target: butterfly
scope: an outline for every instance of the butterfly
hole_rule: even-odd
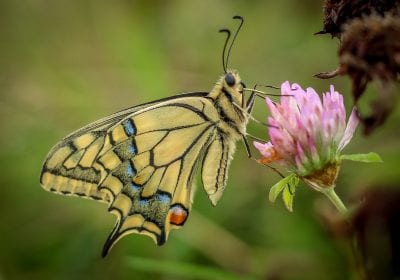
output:
[[[243,23],[243,17],[234,16],[241,21],[225,59],[225,53],[231,32],[226,29],[219,30],[228,34],[223,50],[222,61],[225,73],[217,82],[210,92],[196,92],[180,94],[129,108],[94,122],[68,135],[52,148],[44,162],[40,178],[40,182],[44,189],[58,194],[80,196],[108,203],[108,211],[117,216],[117,221],[103,248],[104,257],[117,241],[126,234],[133,233],[148,235],[159,245],[165,243],[171,229],[183,226],[189,216],[194,190],[192,186],[194,176],[200,166],[203,186],[212,204],[216,205],[226,186],[228,170],[238,140],[243,139],[248,152],[249,148],[246,139],[246,127],[254,102],[254,93],[245,101],[244,96],[245,86],[236,70],[227,70],[229,53],[235,38]]]

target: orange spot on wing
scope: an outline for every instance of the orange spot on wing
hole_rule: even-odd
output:
[[[171,211],[169,221],[170,219],[170,223],[176,225],[183,225],[187,218],[188,214],[188,212],[180,206],[178,205],[173,207],[172,207],[170,211]]]

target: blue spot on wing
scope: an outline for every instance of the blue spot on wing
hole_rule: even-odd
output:
[[[135,134],[136,132],[136,128],[134,122],[133,123],[132,119],[129,118],[123,122],[122,123],[123,126],[126,134],[129,136],[131,136]]]
[[[131,189],[136,192],[136,191],[140,191],[141,187],[133,183],[131,183]]]
[[[161,202],[162,203],[169,203],[171,199],[169,195],[167,194],[158,194],[157,196],[157,200]]]
[[[135,174],[134,170],[131,164],[129,163],[127,166],[126,172],[128,176],[128,177],[132,178]]]
[[[132,154],[136,154],[137,152],[136,146],[133,140],[132,142],[129,146],[128,148],[130,153]]]
[[[140,206],[144,207],[148,205],[149,204],[149,200],[147,199],[143,199],[139,200],[139,202]]]

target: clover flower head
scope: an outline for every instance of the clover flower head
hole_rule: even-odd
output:
[[[346,113],[343,102],[343,96],[334,90],[334,86],[330,86],[330,91],[323,94],[322,100],[313,88],[302,89],[300,85],[284,82],[281,87],[281,95],[280,102],[276,103],[267,97],[266,102],[272,115],[268,118],[270,142],[264,143],[254,142],[255,147],[259,150],[263,157],[260,161],[265,164],[276,161],[305,180],[312,179],[320,186],[331,186],[336,179],[340,164],[340,153],[352,138],[358,123],[357,113],[354,108],[346,125]]]

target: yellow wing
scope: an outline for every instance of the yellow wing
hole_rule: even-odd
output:
[[[49,191],[65,195],[73,195],[97,200],[105,202],[110,202],[108,193],[98,190],[98,185],[101,179],[99,166],[95,164],[98,157],[102,151],[112,148],[109,142],[105,146],[105,142],[110,130],[118,123],[129,116],[145,108],[153,106],[160,103],[179,98],[194,97],[202,97],[208,94],[205,92],[200,92],[196,93],[188,93],[167,98],[126,109],[92,123],[74,132],[67,136],[56,145],[52,149],[47,156],[42,171],[40,181],[43,187]]]
[[[225,141],[218,130],[219,115],[217,109],[206,97],[188,95],[190,96],[180,96],[134,109],[127,110],[82,129],[66,138],[50,152],[43,168],[41,182],[45,189],[63,194],[89,197],[109,203],[109,211],[117,215],[118,220],[104,247],[103,256],[123,236],[131,232],[149,235],[160,245],[166,241],[171,228],[180,227],[186,222],[191,206],[192,180],[197,167],[205,152],[203,172],[209,174],[207,179],[203,179],[206,191],[214,205],[224,188],[229,156],[233,151],[230,144],[223,146]],[[216,178],[215,183],[211,177]]]

